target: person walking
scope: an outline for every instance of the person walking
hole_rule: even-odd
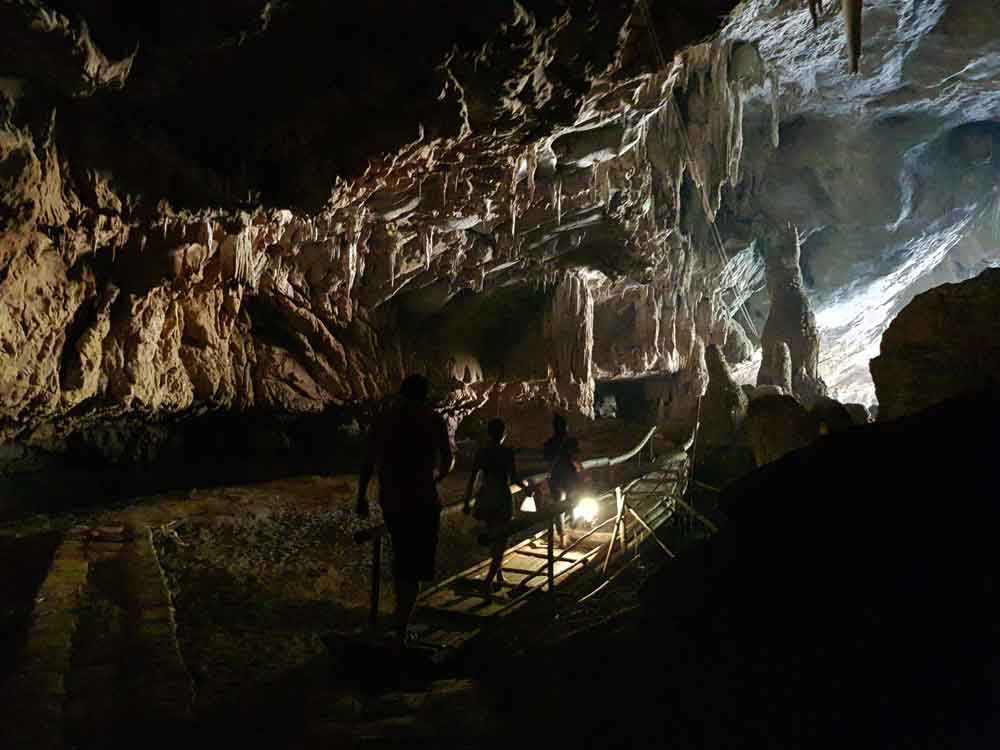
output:
[[[361,519],[369,516],[367,489],[376,470],[379,482],[379,501],[384,522],[392,543],[395,593],[395,623],[398,646],[405,647],[409,624],[422,581],[428,581],[434,578],[441,508],[437,486],[454,468],[454,456],[444,419],[426,404],[429,388],[427,379],[419,375],[410,375],[403,380],[397,400],[377,418],[372,428],[360,472],[356,510]]]
[[[487,424],[488,442],[478,452],[469,478],[463,511],[469,514],[477,475],[482,475],[481,489],[476,501],[474,516],[485,524],[487,535],[493,536],[511,522],[513,515],[513,500],[510,487],[518,482],[514,451],[504,444],[506,433],[505,423],[500,419],[493,419]],[[505,583],[502,572],[502,560],[508,545],[507,537],[492,539],[490,543],[491,563],[483,585],[485,599],[491,599],[495,588],[499,590]]]
[[[550,467],[549,490],[549,497],[545,504],[539,504],[540,508],[562,503],[564,493],[563,488],[557,479],[555,470],[563,450],[563,446],[568,437],[568,426],[565,418],[556,412],[552,419],[553,434],[545,443],[543,447],[543,454]],[[565,540],[563,514],[559,513],[555,518],[555,530],[558,535],[560,548],[565,546]]]

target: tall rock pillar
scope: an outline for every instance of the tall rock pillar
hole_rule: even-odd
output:
[[[595,383],[593,373],[594,319],[594,298],[585,280],[579,274],[568,273],[557,287],[544,319],[543,339],[547,347],[549,374],[566,409],[575,408],[588,415],[593,415]]]
[[[770,312],[762,334],[763,359],[758,377],[758,385],[778,383],[784,380],[781,343],[787,344],[791,362],[793,392],[807,408],[828,391],[818,372],[819,352],[819,335],[814,314],[809,303],[800,266],[800,247],[797,229],[790,225],[776,226],[758,222],[755,228],[755,237],[766,264],[767,282],[770,301]]]

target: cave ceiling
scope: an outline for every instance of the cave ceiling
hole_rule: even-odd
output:
[[[753,243],[753,222],[793,223],[801,230],[803,270],[824,338],[822,374],[846,400],[871,400],[867,363],[889,318],[917,291],[997,262],[1000,10],[993,1],[876,0],[865,4],[860,72],[849,74],[843,21],[831,2],[814,30],[807,2],[650,1],[648,8],[607,0],[496,2],[146,2],[17,0],[0,6],[0,437],[45,443],[95,420],[254,409],[299,413],[378,400],[410,369],[430,374],[443,407],[460,417],[504,383],[570,408],[592,408],[594,379],[693,372],[713,341],[749,369],[767,305]]]

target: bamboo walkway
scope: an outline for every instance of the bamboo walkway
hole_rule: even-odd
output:
[[[462,648],[484,630],[516,612],[534,597],[549,593],[554,611],[557,607],[557,590],[583,571],[595,571],[604,579],[601,589],[637,558],[639,543],[652,537],[668,557],[673,554],[655,535],[656,530],[676,512],[693,512],[681,499],[688,481],[687,455],[679,452],[651,462],[636,461],[615,471],[624,461],[637,457],[650,438],[652,431],[636,449],[616,458],[585,461],[583,468],[591,473],[591,484],[600,509],[597,516],[586,528],[566,529],[565,547],[560,545],[553,529],[554,513],[520,513],[503,534],[516,540],[504,555],[502,568],[505,585],[488,596],[483,585],[490,563],[489,557],[424,591],[418,600],[413,629],[416,644],[442,656]],[[375,529],[359,536],[359,541],[374,540],[371,625],[374,633],[380,587],[381,533]],[[528,478],[534,492],[543,492],[547,474]]]

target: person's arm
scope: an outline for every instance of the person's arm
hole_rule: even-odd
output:
[[[435,481],[440,482],[451,473],[455,464],[455,459],[450,440],[444,420],[439,418],[438,423],[438,453],[440,462],[439,467],[439,471]]]
[[[516,459],[515,452],[511,449],[510,458],[509,475],[511,484],[520,485],[523,489],[527,490],[531,489],[527,482],[522,481],[519,476],[516,465]]]
[[[379,431],[377,424],[372,427],[364,454],[360,471],[356,507],[356,512],[359,517],[366,518],[369,514],[369,504],[367,498],[367,490],[373,475],[378,456],[379,444],[378,446]]]
[[[477,452],[477,454],[468,481],[466,491],[464,496],[463,513],[469,513],[471,509],[471,502],[475,485],[475,481],[481,466],[481,452]]]

